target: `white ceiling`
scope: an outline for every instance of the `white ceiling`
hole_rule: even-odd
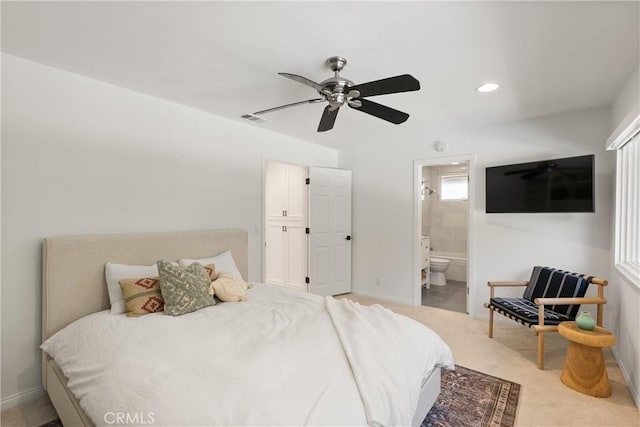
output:
[[[10,2],[2,1],[2,51],[209,112],[213,114],[335,148],[343,147],[353,139],[366,139],[372,144],[423,138],[428,133],[453,127],[462,128],[610,105],[639,62],[639,2],[336,2]],[[342,75],[359,83],[409,72],[421,82],[421,91],[381,96],[373,100],[412,114],[407,123],[396,126],[346,107],[341,109],[334,130],[324,133],[315,132],[324,104],[310,104],[265,115],[269,122],[254,125],[238,117],[242,114],[318,96],[313,89],[276,75],[278,71],[298,74],[319,82],[332,75],[323,62],[330,55],[344,55],[349,61]],[[479,94],[474,88],[485,81],[498,81],[502,87],[495,93]]]

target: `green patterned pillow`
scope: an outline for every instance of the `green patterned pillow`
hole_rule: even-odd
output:
[[[185,268],[178,267],[167,261],[160,260],[157,263],[159,273],[161,293],[165,303],[164,312],[169,315],[176,316],[196,311],[215,304],[215,300],[208,294],[208,290],[211,279],[207,271],[200,263],[193,263],[189,267]]]

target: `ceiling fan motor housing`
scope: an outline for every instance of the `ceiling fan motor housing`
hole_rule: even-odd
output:
[[[323,89],[324,90],[318,92],[329,102],[332,111],[341,107],[350,97],[345,94],[345,88],[352,86],[354,86],[354,82],[340,76],[339,74],[342,69],[346,66],[347,62],[346,58],[339,56],[332,56],[326,60],[326,64],[331,70],[335,72],[335,76],[327,79],[320,83]]]
[[[347,95],[345,92],[345,88],[355,85],[352,81],[339,76],[335,76],[325,80],[320,83],[323,88],[323,91],[319,91],[320,95],[324,96],[332,107],[339,107],[347,101]]]

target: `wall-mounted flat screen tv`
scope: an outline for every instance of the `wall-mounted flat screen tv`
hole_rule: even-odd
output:
[[[486,213],[534,213],[573,212],[594,212],[594,154],[576,157],[564,158],[492,167],[486,168]]]

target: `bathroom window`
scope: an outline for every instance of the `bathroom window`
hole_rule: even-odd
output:
[[[640,209],[640,129],[633,138],[617,149],[617,177],[615,252],[615,267],[633,283],[640,287],[640,229],[639,225]]]
[[[453,201],[468,200],[468,175],[442,175],[440,178],[440,199],[444,201]]]

